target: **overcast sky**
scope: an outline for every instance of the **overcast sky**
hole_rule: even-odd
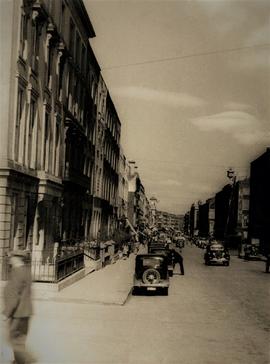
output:
[[[231,165],[240,177],[249,175],[249,163],[265,151],[270,141],[270,1],[257,0],[251,1],[128,1],[102,1],[84,0],[96,33],[91,43],[101,67],[102,73],[115,105],[122,123],[122,133],[121,142],[128,160],[135,160],[148,197],[155,196],[159,200],[158,209],[176,213],[185,213],[190,207],[191,203],[211,197],[227,182],[226,171]]]

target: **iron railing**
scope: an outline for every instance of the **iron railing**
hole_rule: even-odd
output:
[[[31,269],[32,277],[33,281],[42,282],[56,283],[62,280],[72,274],[84,268],[84,251],[80,249],[76,251],[70,251],[66,253],[61,255],[51,256],[45,251],[42,252],[41,257],[37,257],[36,251],[31,260],[27,264],[31,265]],[[2,279],[7,280],[9,276],[10,268],[9,264],[9,260],[6,256],[0,260],[0,264],[2,272]],[[44,255],[46,257],[44,260]]]

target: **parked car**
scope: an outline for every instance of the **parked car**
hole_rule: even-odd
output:
[[[230,255],[227,249],[221,244],[217,243],[214,244],[214,243],[207,246],[204,256],[205,265],[212,265],[210,264],[229,266],[230,262]]]
[[[154,254],[161,254],[166,256],[167,258],[168,269],[169,277],[172,277],[173,275],[174,266],[172,261],[169,256],[169,248],[153,248],[152,246],[151,253]]]
[[[133,293],[136,293],[142,290],[149,291],[159,291],[168,296],[169,282],[168,263],[168,259],[166,255],[162,253],[158,254],[140,254],[136,256],[135,267],[134,280],[133,289]]]
[[[259,251],[259,247],[257,245],[253,244],[246,244],[244,247],[244,259],[247,260],[261,260],[261,256]]]

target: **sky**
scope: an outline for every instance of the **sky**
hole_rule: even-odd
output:
[[[179,214],[185,213],[193,202],[213,197],[228,181],[226,172],[230,166],[235,170],[238,180],[249,175],[250,162],[263,153],[270,144],[270,2],[262,0],[246,1],[195,1],[166,1],[103,1],[83,0],[97,35],[90,42],[101,68],[103,77],[106,83],[122,124],[121,143],[128,160],[135,160],[148,197],[155,196],[158,200],[158,209]]]

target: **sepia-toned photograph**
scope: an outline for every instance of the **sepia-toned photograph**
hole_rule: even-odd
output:
[[[0,0],[0,364],[270,364],[270,47],[270,0]]]

